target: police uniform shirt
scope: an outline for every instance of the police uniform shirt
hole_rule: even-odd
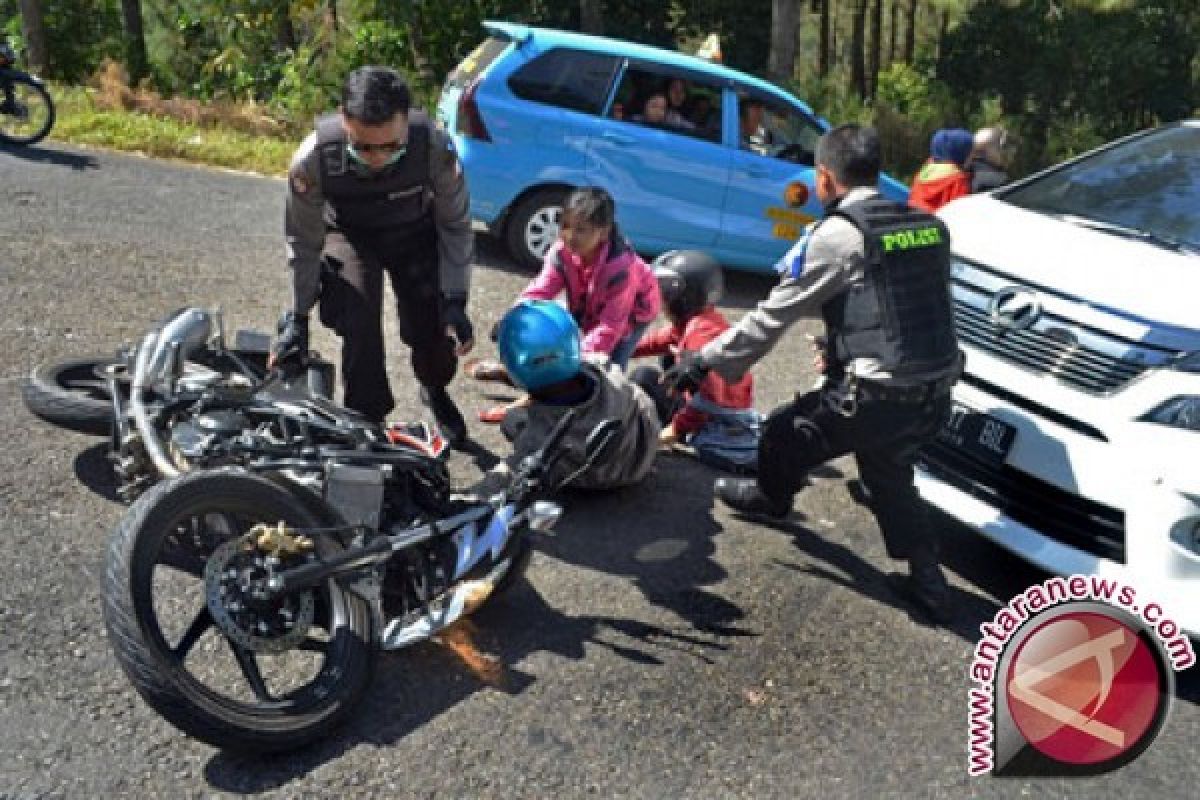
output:
[[[319,292],[319,265],[325,241],[326,227],[324,216],[325,199],[321,187],[320,155],[315,130],[302,143],[293,156],[288,174],[288,189],[285,213],[285,237],[288,263],[293,275],[293,310],[307,314],[316,303]],[[432,204],[432,215],[438,241],[439,287],[443,294],[466,293],[469,289],[473,242],[468,190],[461,166],[449,134],[435,125],[430,125],[428,176],[433,195],[425,199]],[[365,175],[366,168],[348,160],[348,168],[362,170]]]
[[[791,325],[802,318],[821,318],[824,303],[863,279],[866,264],[865,243],[862,233],[846,218],[835,215],[819,221],[789,250],[776,268],[783,274],[781,280],[768,297],[721,336],[708,344],[700,352],[700,363],[711,368],[728,381],[737,380],[772,349]],[[906,376],[902,384],[874,358],[857,358],[847,365],[847,372],[862,378],[890,385],[915,385],[945,377],[953,370],[939,370],[931,374]],[[850,190],[843,198],[839,207],[844,208],[879,195],[876,189],[861,187]]]

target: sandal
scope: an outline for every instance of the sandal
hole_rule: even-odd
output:
[[[508,411],[508,406],[498,406],[479,412],[479,419],[482,423],[489,424],[501,424],[504,420]]]
[[[474,358],[463,363],[463,373],[473,379],[481,381],[503,382],[512,385],[507,371],[503,364],[495,360],[483,358]]]

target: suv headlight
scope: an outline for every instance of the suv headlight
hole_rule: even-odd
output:
[[[1194,395],[1174,397],[1163,403],[1143,416],[1142,420],[1178,428],[1200,432],[1200,396]]]

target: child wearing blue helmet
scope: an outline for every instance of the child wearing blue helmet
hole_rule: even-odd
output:
[[[500,321],[497,333],[498,353],[513,383],[529,393],[530,401],[525,405],[510,408],[500,428],[513,445],[513,455],[496,470],[503,473],[514,468],[521,459],[538,449],[564,414],[574,407],[577,416],[563,439],[563,456],[552,468],[547,481],[553,485],[579,471],[583,464],[587,435],[602,421],[615,418],[621,422],[620,439],[603,458],[570,480],[571,487],[590,489],[609,489],[636,483],[645,478],[654,463],[660,427],[653,401],[615,365],[603,365],[582,359],[579,327],[569,312],[554,302],[530,299],[517,304]]]

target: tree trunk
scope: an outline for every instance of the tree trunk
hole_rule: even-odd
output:
[[[42,9],[41,0],[19,0],[18,4],[22,22],[22,32],[26,45],[25,60],[27,65],[32,72],[43,74],[48,72],[49,58]]]
[[[889,65],[895,62],[896,58],[897,33],[899,0],[892,0],[890,8],[889,33],[889,38],[887,62]]]
[[[767,70],[769,79],[776,82],[790,81],[795,75],[795,62],[800,11],[799,0],[772,0],[772,19],[770,45]]]
[[[872,99],[876,94],[881,62],[882,44],[883,0],[872,0],[871,29],[871,48],[869,52],[869,68],[870,92]]]
[[[860,97],[864,99],[868,96],[868,88],[866,78],[865,39],[866,16],[868,4],[868,0],[856,0],[854,12],[851,45],[851,56],[852,82]]]
[[[290,16],[290,3],[286,0],[278,0],[275,11],[276,37],[276,43],[279,49],[296,51],[298,44],[295,29]]]
[[[907,10],[907,24],[905,33],[903,58],[905,62],[910,65],[914,64],[916,30],[918,7],[919,0],[909,0],[909,4]]]
[[[818,74],[822,79],[828,76],[830,69],[830,57],[832,44],[831,37],[831,5],[834,0],[821,0],[820,7],[820,26],[818,56]]]
[[[948,11],[943,11],[940,16],[937,43],[937,58],[940,62],[944,47],[944,42],[948,32],[950,16]]]
[[[582,31],[589,34],[602,35],[604,31],[603,0],[580,0],[580,26]]]
[[[121,0],[123,22],[125,37],[126,66],[129,72],[131,85],[135,85],[149,74],[149,70],[144,33],[141,0]]]

